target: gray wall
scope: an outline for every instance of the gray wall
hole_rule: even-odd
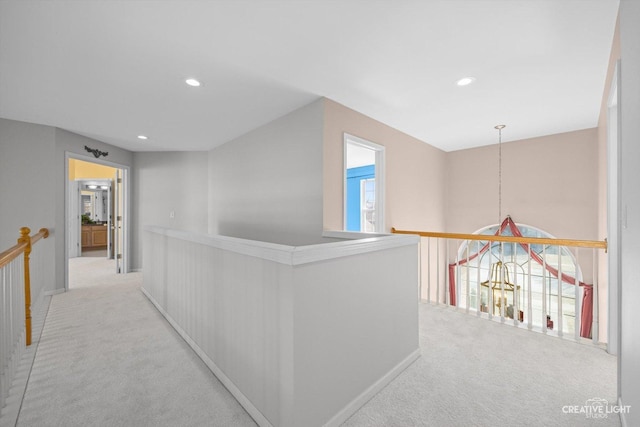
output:
[[[301,245],[319,241],[323,228],[322,220],[323,186],[322,182],[323,132],[323,100],[318,100],[215,149],[209,152],[209,233],[294,245]]]
[[[640,301],[640,270],[637,265],[640,254],[640,171],[638,167],[640,163],[640,104],[640,19],[640,3],[636,0],[622,0],[620,6],[621,68],[621,181],[620,197],[622,208],[623,221],[620,239],[621,247],[620,259],[621,265],[621,329],[620,368],[619,375],[622,404],[631,406],[631,412],[626,415],[626,426],[640,426],[640,339],[636,327],[638,310],[637,306]],[[627,219],[625,226],[624,221],[625,215]]]
[[[55,133],[53,128],[29,123],[0,119],[0,195],[0,248],[5,249],[15,244],[19,228],[26,225],[35,230],[44,227],[51,228],[51,237],[55,238],[55,226],[54,219],[55,205],[54,190],[55,166],[52,160],[55,152]]]
[[[42,284],[42,289],[50,291],[54,289],[54,277],[56,273],[54,245],[64,234],[55,222],[56,201],[55,196],[55,184],[56,170],[54,162],[55,146],[55,129],[50,127],[4,119],[0,119],[0,250],[5,250],[15,244],[21,227],[26,226],[32,229],[32,234],[42,227],[50,229],[50,237],[38,243],[33,253],[43,257],[44,277],[48,282]],[[33,288],[32,293],[35,301],[41,290]]]
[[[4,119],[0,119],[0,232],[0,247],[5,249],[15,243],[19,227],[26,225],[35,230],[44,227],[49,228],[51,234],[42,248],[50,247],[48,254],[51,258],[47,277],[56,277],[47,287],[46,291],[63,290],[65,283],[65,253],[66,249],[65,214],[66,199],[65,184],[67,180],[65,152],[74,153],[88,161],[95,159],[84,150],[85,145],[109,152],[108,160],[124,166],[132,166],[132,153],[122,149],[85,137],[52,127]]]
[[[142,233],[145,225],[155,225],[175,229],[206,233],[208,228],[208,218],[207,214],[208,204],[208,156],[206,152],[136,152],[134,156],[134,165],[132,178],[134,197],[132,201],[133,218],[132,259],[131,267],[135,270],[142,268]],[[174,218],[170,217],[170,212],[174,212]]]

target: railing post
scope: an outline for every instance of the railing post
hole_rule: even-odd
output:
[[[31,304],[30,279],[30,273],[29,262],[31,250],[31,244],[30,229],[27,227],[23,227],[19,230],[21,235],[17,243],[26,243],[27,245],[24,252],[24,281],[25,303],[25,310],[26,344],[27,346],[31,345],[32,337],[32,327]]]

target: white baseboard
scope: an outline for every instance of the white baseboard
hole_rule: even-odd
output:
[[[55,289],[53,290],[45,291],[44,295],[49,296],[51,296],[59,294],[66,292],[66,289]]]
[[[224,373],[174,320],[157,302],[142,286],[141,290],[144,294],[185,341],[195,352],[236,399],[249,414],[258,425],[262,427],[273,427],[269,421],[251,402]]]
[[[143,271],[142,268],[133,268],[128,271],[133,273],[137,272],[141,272]]]
[[[418,348],[410,354],[403,360],[367,389],[347,405],[326,423],[323,427],[332,427],[341,425],[343,423],[386,386],[421,356],[420,348]]]

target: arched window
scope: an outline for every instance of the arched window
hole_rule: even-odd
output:
[[[547,329],[558,330],[559,303],[561,302],[562,329],[563,333],[573,333],[576,320],[576,313],[580,313],[583,291],[581,286],[574,286],[575,283],[581,283],[582,274],[573,255],[566,247],[543,245],[523,245],[516,243],[492,242],[489,247],[489,241],[465,241],[458,249],[456,262],[452,271],[455,275],[456,298],[457,306],[472,311],[481,311],[493,315],[513,319],[538,328],[546,324]],[[531,226],[518,224],[517,229],[523,237],[536,237],[553,238],[550,234]],[[473,234],[495,235],[500,227],[502,236],[513,236],[512,228],[504,226],[506,222],[501,225],[488,226]]]

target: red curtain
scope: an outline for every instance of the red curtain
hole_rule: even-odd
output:
[[[584,292],[581,313],[581,324],[580,333],[581,337],[590,338],[593,315],[592,311],[593,307],[593,285],[584,283],[569,275],[562,273],[561,277],[563,282],[575,285],[577,281],[579,286],[583,287]],[[456,286],[455,269],[457,265],[463,265],[477,257],[489,249],[491,242],[488,242],[476,253],[455,263],[449,264],[449,284],[450,304],[456,306]],[[500,235],[508,226],[511,231],[513,236],[522,237],[522,235],[516,224],[512,221],[511,217],[507,216],[494,235]],[[535,252],[531,252],[531,258],[541,265],[545,264],[542,257]],[[559,274],[558,269],[546,264],[546,270],[550,272],[557,279]],[[521,242],[520,246],[527,252],[529,252],[529,245]]]

